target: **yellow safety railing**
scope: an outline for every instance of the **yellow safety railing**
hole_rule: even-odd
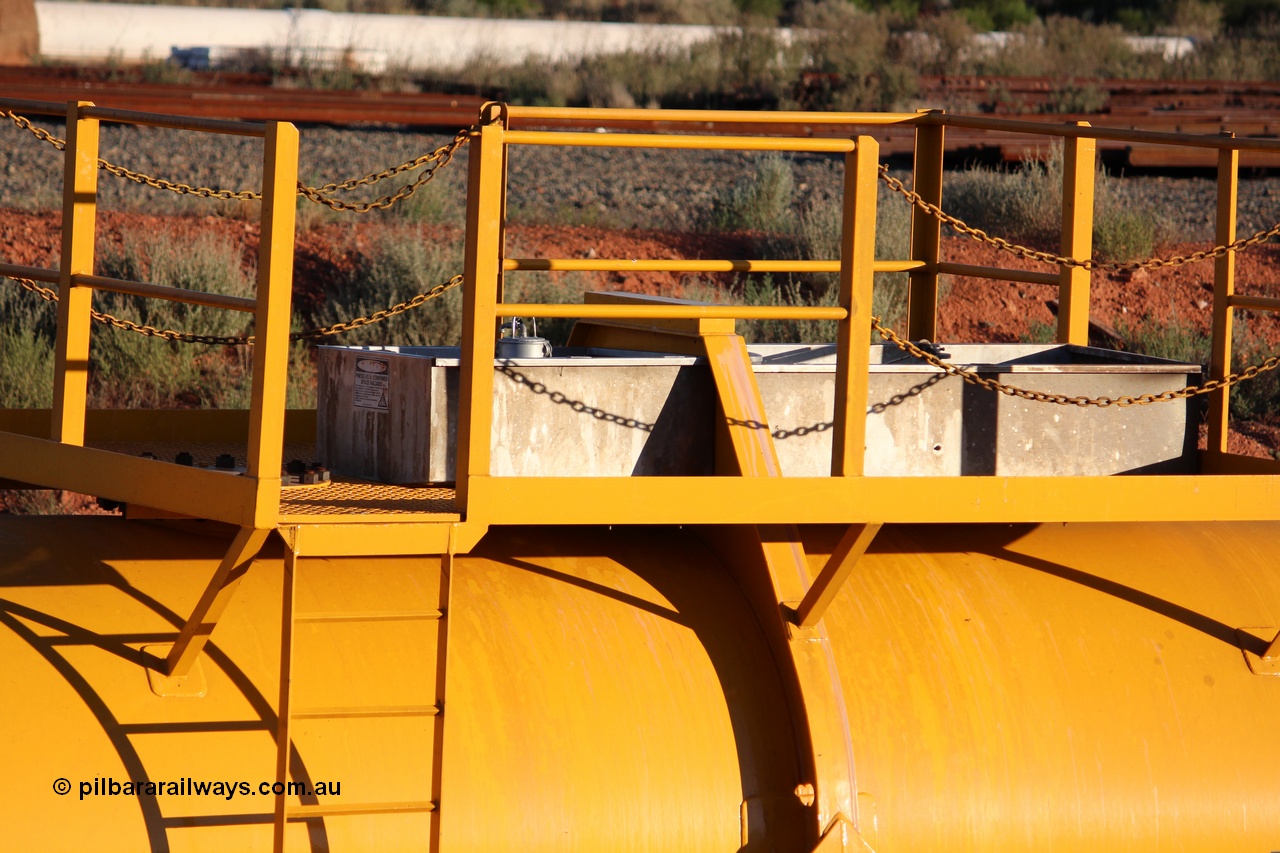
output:
[[[890,114],[819,114],[644,110],[579,110],[487,104],[471,139],[466,288],[457,470],[459,510],[468,513],[468,497],[483,481],[486,506],[510,506],[520,484],[499,490],[488,482],[493,381],[491,363],[499,318],[514,316],[656,321],[734,319],[836,320],[839,329],[832,476],[861,476],[868,365],[866,333],[874,272],[908,272],[908,333],[912,339],[936,339],[939,275],[956,275],[1053,285],[1059,289],[1058,342],[1084,345],[1088,342],[1090,276],[1104,265],[1091,259],[1096,139],[1210,147],[1220,150],[1218,244],[1236,241],[1234,211],[1240,149],[1280,150],[1280,141],[1093,128],[1083,122],[1060,124],[951,116],[939,111]],[[507,258],[504,251],[507,148],[517,145],[773,151],[819,151],[846,156],[845,209],[840,260],[751,260]],[[949,221],[941,211],[945,130],[949,126],[1031,134],[1063,140],[1064,153],[1061,255],[1048,255],[1058,270],[1030,271],[947,262],[941,258],[941,227]],[[579,271],[759,272],[839,272],[840,304],[831,308],[605,304],[521,304],[504,301],[504,274],[527,271]],[[699,123],[793,124],[800,121],[811,124],[909,125],[916,135],[912,190],[901,189],[913,203],[909,258],[874,260],[875,202],[878,165],[876,140],[868,135],[851,139],[697,135]],[[1233,295],[1233,253],[1209,253],[1216,266],[1214,338],[1211,380],[1230,375],[1231,312],[1236,309],[1280,310],[1280,299]],[[1232,464],[1226,453],[1227,387],[1213,386],[1207,473],[1264,473],[1256,460]],[[513,124],[567,118],[598,120],[615,129],[632,121],[662,127],[682,125],[690,133],[592,133],[512,129]],[[633,489],[656,500],[661,485],[648,484]],[[565,484],[567,494],[587,486],[579,480]]]
[[[1237,243],[1237,206],[1240,151],[1280,151],[1280,139],[1237,138],[1229,132],[1214,136],[1093,127],[1087,122],[1060,124],[954,115],[932,110],[918,119],[914,171],[916,195],[936,208],[941,207],[944,132],[947,127],[1016,133],[1061,139],[1064,147],[1061,256],[1082,261],[1091,258],[1096,140],[1204,148],[1218,151],[1215,244],[1225,248]],[[911,258],[925,262],[922,268],[911,273],[907,329],[911,339],[934,339],[936,334],[937,280],[939,273],[1053,285],[1059,287],[1058,342],[1084,345],[1088,342],[1090,271],[1078,265],[1059,264],[1059,272],[1034,272],[942,262],[939,257],[941,218],[924,214],[918,205],[913,210]],[[1280,311],[1280,299],[1235,295],[1235,258],[1233,250],[1208,253],[1214,263],[1213,315],[1209,380],[1220,383],[1232,373],[1232,332],[1235,309]],[[1230,386],[1209,393],[1208,448],[1203,467],[1207,472],[1238,469],[1227,449]],[[1141,265],[1162,267],[1185,259],[1151,260]]]
[[[472,139],[467,230],[467,262],[457,472],[458,503],[465,513],[473,478],[489,476],[493,381],[492,363],[498,319],[508,316],[673,320],[732,319],[833,320],[838,322],[837,395],[833,429],[832,474],[858,476],[862,474],[873,275],[879,144],[869,135],[851,139],[666,134],[598,133],[509,130],[510,119],[558,117],[554,109],[508,107],[494,104],[482,109],[482,120]],[[845,155],[845,206],[840,261],[827,263],[712,260],[708,261],[644,261],[644,269],[666,271],[689,270],[800,271],[820,268],[839,273],[839,307],[762,307],[682,305],[518,304],[502,300],[504,272],[539,269],[639,269],[641,263],[621,260],[505,259],[502,237],[505,212],[507,148],[514,145],[817,152]],[[759,122],[763,114],[684,111],[643,111],[645,120]],[[642,111],[575,111],[579,117],[641,118]],[[771,114],[773,121],[795,121],[793,114]],[[877,116],[882,123],[915,116]],[[914,269],[915,263],[893,265],[895,269]]]
[[[1202,473],[1280,474],[1280,464],[1226,454],[1227,423],[1232,321],[1234,310],[1280,310],[1280,299],[1234,294],[1234,250],[1262,239],[1237,240],[1235,215],[1240,150],[1280,150],[1280,141],[1158,133],[945,115],[940,111],[888,114],[820,114],[525,108],[488,105],[470,133],[465,285],[455,514],[481,527],[491,523],[690,523],[882,520],[914,521],[1173,516],[1146,499],[1177,492],[1180,517],[1254,517],[1275,491],[1268,476],[1245,488],[1210,477],[1085,478],[929,478],[928,487],[947,509],[916,505],[919,478],[878,478],[875,497],[840,484],[862,475],[873,274],[903,271],[909,275],[908,337],[935,338],[939,275],[948,274],[1049,284],[1060,288],[1059,342],[1087,343],[1090,275],[1104,264],[1090,261],[1096,139],[1208,147],[1219,151],[1217,249],[1202,255],[1216,264],[1208,453],[1202,457]],[[261,529],[278,523],[296,182],[297,132],[292,126],[178,118],[104,109],[79,101],[68,106],[0,99],[0,109],[67,117],[63,246],[58,271],[0,263],[0,273],[60,286],[55,395],[48,439],[7,432],[4,476]],[[524,478],[490,478],[494,352],[499,319],[508,315],[697,324],[743,319],[834,321],[838,328],[836,390],[830,476],[766,483],[735,476],[644,478],[539,478],[537,501],[529,502]],[[844,212],[839,260],[538,259],[505,257],[506,152],[512,145],[609,146],[827,152],[845,158]],[[90,299],[96,289],[254,313],[256,330],[247,476],[234,477],[85,447],[86,401]],[[93,270],[98,124],[104,120],[264,138],[263,224],[256,300],[240,299],[101,277]],[[1065,148],[1061,255],[1035,252],[961,228],[970,235],[1058,268],[1039,272],[950,263],[941,259],[941,226],[958,224],[941,211],[945,128],[964,127],[1062,138]],[[823,272],[839,274],[839,300],[834,307],[625,304],[518,304],[504,299],[504,274],[534,271]],[[759,124],[909,126],[916,136],[912,188],[897,187],[913,204],[909,258],[874,260],[878,182],[894,183],[878,164],[878,143],[872,135],[843,138],[698,135],[698,122]],[[585,133],[512,129],[512,122],[565,118],[680,125],[693,133]],[[1149,259],[1142,266],[1182,263],[1188,259]],[[698,500],[674,500],[696,487]],[[436,510],[418,513],[419,524]]]
[[[188,118],[103,108],[84,101],[66,105],[0,99],[0,109],[66,117],[67,132],[64,156],[64,196],[60,269],[55,271],[1,264],[0,273],[59,285],[52,416],[48,440],[7,433],[8,477],[40,483],[40,472],[58,471],[68,475],[58,485],[91,494],[127,495],[129,500],[150,507],[260,528],[274,526],[279,507],[291,300],[298,133],[289,122],[256,123]],[[254,314],[255,322],[251,401],[248,423],[246,472],[236,476],[85,447],[92,293],[98,290]],[[262,204],[256,299],[250,299],[104,277],[94,273],[99,157],[99,125],[104,121],[264,139]]]

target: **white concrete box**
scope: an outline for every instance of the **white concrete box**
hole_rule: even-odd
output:
[[[1087,408],[1023,401],[966,384],[888,345],[873,345],[871,355],[865,474],[869,476],[1058,475],[1181,472],[1194,470],[1196,426],[1185,400],[1130,408]],[[715,393],[710,373],[700,358],[557,347],[552,357],[495,361],[491,473],[495,476],[620,476],[705,475],[713,472]],[[321,463],[342,474],[397,484],[452,482],[456,446],[459,350],[446,347],[321,347],[317,454]],[[1198,380],[1199,366],[1083,346],[1011,344],[946,346],[941,356],[1004,382],[1048,393],[1113,397],[1175,390]],[[834,392],[834,347],[801,345],[749,346],[785,476],[821,476],[829,473]]]

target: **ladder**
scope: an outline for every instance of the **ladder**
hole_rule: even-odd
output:
[[[396,589],[433,587],[432,558],[367,558],[352,567],[339,569],[325,560],[302,560],[289,548],[285,555],[282,613],[273,852],[284,853],[289,823],[306,823],[314,839],[319,829],[332,840],[336,828],[329,819],[359,816],[427,815],[430,827],[425,836],[427,849],[438,849],[445,671],[452,555],[441,555],[435,607],[404,599]],[[357,601],[343,600],[343,607],[299,610],[300,586],[306,589],[307,573],[326,569],[345,578],[329,592],[347,590]],[[338,683],[324,663],[328,653],[354,657],[356,678]],[[375,574],[374,582],[362,585],[352,572]],[[413,748],[414,742],[429,744],[429,756]],[[342,780],[344,757],[353,771]],[[430,760],[430,774],[421,773],[423,759]],[[370,766],[388,768],[386,773],[370,774]],[[388,685],[378,675],[394,673]],[[370,590],[381,600],[368,601]],[[412,837],[424,838],[419,828]]]

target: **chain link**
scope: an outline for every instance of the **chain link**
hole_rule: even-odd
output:
[[[298,183],[297,193],[311,201],[337,211],[361,213],[387,209],[409,198],[435,175],[469,139],[473,126],[459,131],[450,142],[424,155],[396,166],[354,179],[312,187]],[[1271,241],[1280,235],[1280,223],[1244,238],[1186,255],[1175,255],[1164,258],[1154,257],[1139,261],[1105,261],[1093,258],[1080,259],[1035,249],[998,237],[993,237],[943,210],[906,187],[902,181],[891,176],[887,163],[879,166],[880,179],[915,206],[962,234],[1022,258],[1059,266],[1116,272],[1179,266],[1217,258]],[[121,178],[154,188],[186,195],[227,200],[260,200],[261,194],[248,190],[214,189],[173,182],[139,173],[99,158],[99,168]],[[345,202],[333,196],[335,192],[353,190],[361,186],[371,186],[381,181],[424,166],[428,167],[415,181],[399,188],[395,193],[368,202]],[[2,112],[17,125],[60,150],[65,150],[65,141],[34,125],[27,119],[10,111]]]
[[[1081,407],[1119,408],[1185,399],[1228,388],[1280,367],[1280,356],[1272,356],[1239,372],[1203,384],[1159,393],[1114,398],[1071,396],[1029,390],[982,376],[976,371],[945,361],[912,341],[904,339],[891,329],[882,325],[880,317],[873,316],[871,327],[885,340],[946,374],[956,376],[977,387],[1030,401]],[[318,339],[376,323],[417,308],[462,283],[464,277],[459,274],[423,293],[389,308],[349,321],[293,333],[289,337],[290,341]],[[215,336],[164,330],[93,310],[90,315],[97,321],[120,329],[175,342],[217,345],[251,345],[254,341],[254,336]],[[46,301],[57,303],[57,292],[26,278],[10,277],[18,284]]]
[[[1280,356],[1272,356],[1237,373],[1232,373],[1221,379],[1210,380],[1199,386],[1186,386],[1181,389],[1137,396],[1122,396],[1117,398],[1072,396],[1034,391],[1007,384],[981,375],[976,371],[947,362],[915,343],[902,338],[892,330],[881,325],[880,317],[872,317],[872,328],[897,347],[947,374],[960,377],[964,382],[992,391],[1034,402],[1051,403],[1068,406],[1105,408],[1113,406],[1123,408],[1186,399],[1228,388],[1280,367]]]
[[[319,188],[306,187],[299,183],[298,193],[311,201],[337,211],[360,213],[389,208],[399,202],[409,198],[423,185],[432,179],[438,170],[448,164],[457,150],[467,143],[472,129],[468,128],[459,131],[451,142],[413,160],[392,168],[337,184],[329,184]],[[394,193],[369,202],[344,202],[330,195],[336,191],[348,191],[362,185],[371,185],[405,171],[409,171],[425,166],[415,181],[400,188]]]
[[[472,128],[460,130],[451,142],[413,160],[355,179],[312,188],[298,183],[298,194],[334,210],[362,213],[387,208],[414,195],[468,141]],[[947,362],[883,326],[878,316],[872,318],[872,327],[885,340],[936,368],[980,388],[1031,401],[1082,407],[1126,407],[1185,399],[1228,388],[1280,367],[1280,356],[1272,356],[1237,373],[1199,385],[1159,393],[1114,398],[1071,396],[1033,391],[981,376],[978,372]],[[1280,224],[1242,239],[1191,254],[1124,262],[1078,259],[1029,248],[986,233],[947,213],[890,175],[887,164],[879,166],[880,178],[910,203],[961,233],[1025,259],[1088,270],[1127,271],[1179,266],[1214,258],[1265,243],[1280,235]],[[375,323],[419,307],[462,283],[463,275],[456,276],[409,300],[367,316],[291,334],[290,341],[318,339]],[[164,330],[92,310],[94,320],[121,329],[176,342],[221,345],[252,345],[254,336],[215,336]],[[99,158],[99,168],[124,179],[173,192],[211,198],[245,200],[261,199],[260,194],[249,191],[220,190],[170,182],[126,169]],[[331,195],[335,192],[354,190],[424,166],[428,167],[414,182],[371,202],[344,202]],[[66,142],[11,111],[2,112],[18,126],[62,151]],[[48,302],[58,302],[58,293],[29,279],[13,277],[16,282]]]
[[[38,138],[50,144],[59,151],[65,150],[66,141],[48,132],[35,126],[27,118],[7,110],[2,114],[11,119],[19,128],[27,130]]]
[[[408,300],[366,316],[324,327],[319,327],[289,334],[289,341],[314,340],[376,323],[417,308],[462,283],[464,277],[460,274]],[[91,309],[91,315],[94,320],[112,327],[174,342],[227,346],[252,345],[255,339],[253,335],[228,336],[206,335],[157,328]],[[48,302],[57,303],[59,298],[56,291],[42,286],[29,279],[17,277],[9,277],[22,287]]]
[[[1141,261],[1113,262],[1091,258],[1079,259],[1033,249],[998,237],[992,237],[982,230],[971,226],[926,200],[916,192],[907,189],[901,180],[891,176],[887,165],[881,164],[879,170],[881,179],[894,191],[904,196],[909,202],[960,233],[1022,258],[1051,264],[1088,270],[1119,271],[1132,271],[1165,267],[1175,267],[1220,257],[1268,242],[1280,235],[1280,224],[1226,244],[1218,245],[1209,250],[1197,251],[1185,256],[1175,255],[1165,258],[1156,257]]]
[[[298,183],[297,194],[336,211],[362,213],[389,208],[410,197],[423,185],[432,179],[438,170],[450,162],[456,151],[468,142],[472,127],[459,131],[449,143],[405,163],[354,179],[313,187]],[[174,182],[140,173],[99,158],[97,163],[100,169],[120,178],[157,189],[204,198],[245,201],[261,200],[261,193],[249,190],[216,189]],[[395,193],[367,202],[346,202],[334,197],[333,192],[350,191],[362,186],[371,186],[396,175],[427,166],[414,182],[401,187]],[[11,111],[1,112],[16,124],[59,150],[65,150],[65,140],[33,125],[28,119]]]

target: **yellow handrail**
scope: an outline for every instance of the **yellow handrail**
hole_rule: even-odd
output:
[[[718,273],[725,272],[758,273],[788,272],[799,273],[835,273],[840,271],[840,260],[723,260],[659,259],[576,259],[504,258],[503,266],[504,271],[622,271],[645,272],[699,272]],[[926,267],[922,261],[876,261],[874,272],[906,272]]]
[[[506,115],[513,120],[592,120],[630,122],[783,124],[834,125],[865,125],[914,124],[922,121],[923,113],[813,112],[781,111],[649,109],[622,109],[522,106],[505,106]]]
[[[630,320],[637,319],[671,320],[680,319],[829,320],[846,320],[850,314],[845,308],[835,307],[759,306],[724,305],[619,305],[572,303],[497,303],[494,309],[495,317],[517,317],[620,319]]]
[[[257,303],[254,299],[145,283],[94,275],[74,274],[71,278],[71,286],[82,286],[97,290],[214,308],[251,313],[256,311]]]
[[[783,151],[844,153],[854,150],[853,140],[834,138],[755,137],[742,136],[608,133],[529,131],[507,131],[505,137],[507,144],[596,147],[660,148],[673,149]]]

